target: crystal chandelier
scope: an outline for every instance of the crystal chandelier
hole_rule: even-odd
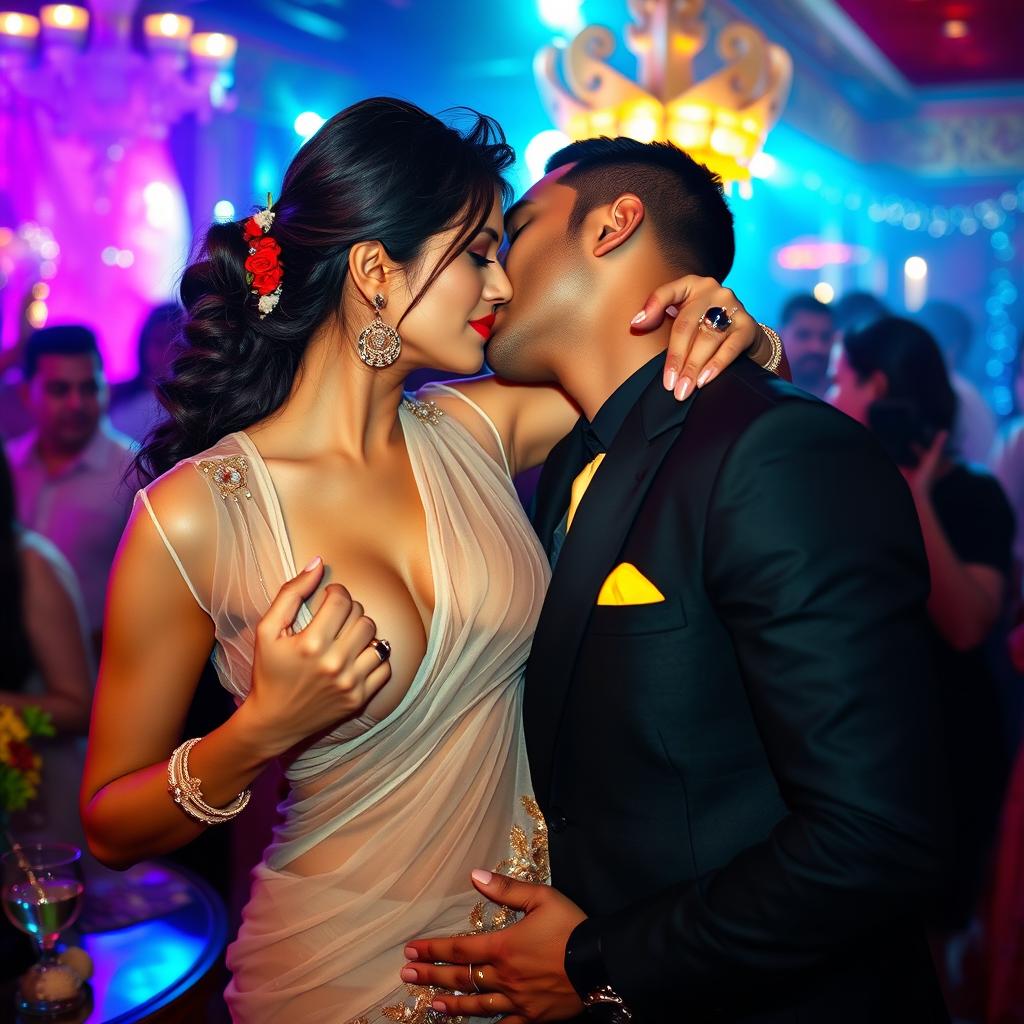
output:
[[[762,33],[748,23],[732,22],[720,32],[717,51],[727,64],[704,80],[694,82],[692,66],[695,57],[705,46],[708,32],[702,18],[706,0],[628,0],[633,23],[627,28],[626,45],[638,59],[639,83],[626,77],[604,62],[616,49],[612,31],[598,25],[585,28],[563,49],[549,45],[536,56],[535,73],[539,90],[553,122],[574,141],[603,135],[632,137],[640,141],[671,141],[730,182],[750,179],[749,165],[777,120],[788,95],[792,74],[792,59],[782,47],[768,43]]]
[[[147,15],[142,24],[146,53],[140,52],[132,46],[132,26],[137,0],[91,0],[91,13],[83,7],[69,4],[42,5],[38,16],[0,11],[0,110],[13,111],[26,102],[46,114],[56,134],[80,136],[96,143],[122,144],[138,138],[164,139],[170,126],[184,115],[192,112],[205,121],[215,109],[230,109],[235,99],[230,91],[237,41],[233,36],[214,32],[193,32],[193,19],[170,12]]]

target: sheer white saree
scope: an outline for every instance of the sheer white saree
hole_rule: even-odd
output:
[[[409,402],[399,412],[426,517],[436,603],[425,658],[400,706],[382,722],[356,718],[312,746],[289,768],[284,820],[252,878],[252,890],[238,937],[227,952],[232,978],[225,995],[235,1021],[241,1024],[407,1021],[422,1024],[441,1018],[430,1009],[431,991],[400,983],[404,943],[414,937],[465,932],[508,924],[507,912],[480,901],[467,876],[474,867],[497,868],[527,880],[548,881],[546,834],[531,793],[521,722],[521,677],[548,579],[547,562],[515,495],[499,446],[493,458],[465,428],[431,404]],[[273,485],[258,453],[245,434],[233,434],[191,461],[208,478],[219,521],[216,566],[197,573],[172,553],[195,597],[216,623],[215,663],[221,680],[238,701],[244,700],[250,680],[254,628],[283,581],[297,574]],[[310,621],[304,608],[298,625]]]

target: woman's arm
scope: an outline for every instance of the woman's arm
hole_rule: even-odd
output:
[[[90,851],[105,864],[120,868],[185,845],[205,829],[173,801],[167,787],[167,760],[181,740],[183,724],[201,672],[214,644],[214,625],[181,576],[144,508],[139,504],[129,523],[116,558],[107,605],[102,661],[90,731],[89,748],[80,801]],[[390,667],[370,645],[377,628],[341,585],[329,584],[309,625],[297,634],[291,629],[301,605],[314,593],[323,576],[323,560],[317,559],[281,588],[256,627],[250,694],[223,724],[202,738],[189,755],[189,773],[200,782],[204,800],[215,807],[226,807],[274,759],[359,712],[391,678]],[[160,480],[150,497],[165,532],[184,565],[213,565],[216,532],[211,513],[199,513],[211,503],[206,482],[187,464]]]
[[[185,718],[203,668],[213,646],[213,624],[195,600],[167,552],[145,510],[139,504],[129,522],[116,557],[106,612],[102,661],[93,710],[87,761],[81,793],[81,812],[90,849],[100,861],[117,869],[185,845],[204,829],[177,806],[167,790],[167,759],[180,741]],[[191,773],[202,780],[204,798],[215,806],[225,806],[254,779],[268,759],[244,728],[238,712],[196,747],[190,765]],[[177,546],[189,543],[190,524],[194,533],[190,543],[197,544],[202,525],[183,516],[172,536]],[[183,489],[172,481],[173,499],[184,499]]]
[[[947,643],[956,651],[968,651],[980,645],[998,621],[1005,593],[1006,582],[1002,573],[990,566],[964,562],[957,556],[938,518],[929,492],[911,487],[924,538],[931,579],[931,590],[928,601],[929,615]]]
[[[34,661],[45,685],[45,693],[37,695],[0,690],[0,702],[20,710],[28,706],[37,706],[50,715],[58,732],[70,735],[84,735],[88,727],[92,688],[92,670],[85,643],[83,626],[73,596],[45,556],[29,546],[22,552],[22,567],[24,575],[24,621]]]

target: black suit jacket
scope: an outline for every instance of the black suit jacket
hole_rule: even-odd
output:
[[[535,788],[549,825],[553,883],[591,915],[583,930],[599,940],[611,984],[634,1009],[636,1023],[714,1020],[894,1024],[947,1021],[917,917],[920,904],[939,882],[948,843],[925,610],[929,576],[915,509],[903,479],[870,435],[852,420],[743,359],[682,405],[654,380],[623,425],[578,511],[553,576],[526,671],[525,735]],[[580,424],[552,452],[539,484],[535,523],[546,547],[567,506],[571,481],[584,459]],[[595,606],[602,581],[621,561],[633,563],[667,598],[662,603],[625,607]]]

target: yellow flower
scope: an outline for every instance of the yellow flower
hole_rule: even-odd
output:
[[[21,717],[10,705],[0,705],[0,739],[5,738],[23,741],[29,737],[29,731]]]

